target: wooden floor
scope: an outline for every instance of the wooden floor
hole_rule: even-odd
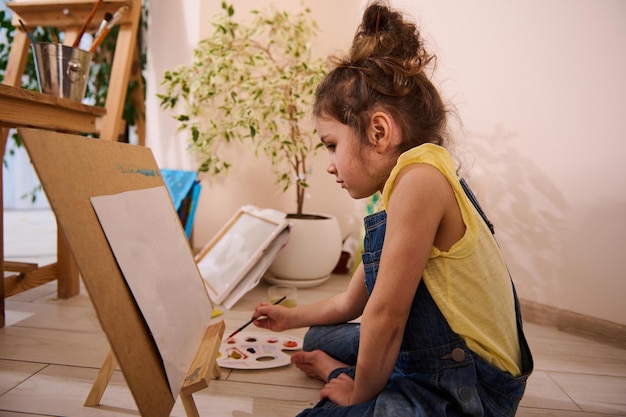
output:
[[[107,339],[101,330],[87,294],[83,290],[79,296],[65,300],[56,299],[56,283],[52,283],[6,299],[8,326],[0,330],[0,416],[101,416],[105,417],[139,415],[120,371],[116,371],[99,408],[85,408],[83,403],[108,349]],[[626,416],[626,351],[549,328],[526,323],[525,328],[535,359],[536,369],[530,380],[517,416],[595,417],[604,416]],[[316,402],[321,383],[309,379],[290,365],[279,369],[254,371],[234,371],[223,369],[219,380],[212,381],[208,388],[194,396],[201,416],[222,417],[264,416],[269,417],[291,416]],[[5,252],[10,260],[47,262],[54,259],[54,218],[46,211],[5,213]],[[229,334],[248,319],[255,304],[266,298],[267,284],[262,283],[231,310],[223,314]],[[349,278],[337,274],[320,287],[299,290],[299,303],[311,302],[343,289]],[[182,405],[178,401],[171,415],[185,417]],[[301,338],[304,333],[304,328],[287,333]]]

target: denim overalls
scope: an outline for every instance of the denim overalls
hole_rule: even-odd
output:
[[[469,350],[462,339],[452,331],[431,296],[422,280],[416,292],[408,319],[399,354],[389,382],[377,398],[367,403],[340,408],[327,399],[319,402],[314,408],[305,410],[298,416],[378,416],[394,417],[413,416],[417,417],[454,416],[514,416],[525,389],[526,380],[533,367],[533,361],[521,327],[521,318],[518,301],[514,291],[519,340],[522,354],[522,376],[515,377],[492,366]],[[320,349],[352,367],[333,370],[328,380],[344,373],[354,377],[359,340],[359,324],[348,323],[342,325],[313,327],[305,334],[304,351]],[[365,232],[364,249],[362,257],[368,294],[372,293],[378,270],[386,226],[386,211],[381,211],[365,218]]]

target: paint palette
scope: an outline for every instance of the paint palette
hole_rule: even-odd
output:
[[[220,367],[235,369],[266,369],[287,366],[290,362],[290,356],[284,352],[289,351],[300,350],[302,347],[302,340],[295,337],[281,334],[271,333],[254,333],[242,332],[229,339],[224,340],[220,347],[217,362]]]

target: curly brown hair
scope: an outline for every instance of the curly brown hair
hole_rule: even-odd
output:
[[[392,9],[385,3],[379,0],[368,5],[353,40],[349,53],[344,57],[330,57],[334,67],[317,87],[312,116],[320,118],[332,118],[352,128],[363,142],[367,142],[367,128],[371,114],[381,108],[391,114],[402,130],[402,142],[398,150],[400,153],[426,142],[445,145],[447,110],[439,93],[426,73],[427,68],[435,65],[436,57],[426,51],[423,40],[415,24],[406,20],[400,12]]]

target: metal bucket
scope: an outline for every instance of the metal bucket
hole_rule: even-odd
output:
[[[30,46],[32,48],[39,88],[40,92],[80,102],[84,97],[88,79],[90,64],[92,57],[89,52],[76,48],[54,43],[35,43]]]

